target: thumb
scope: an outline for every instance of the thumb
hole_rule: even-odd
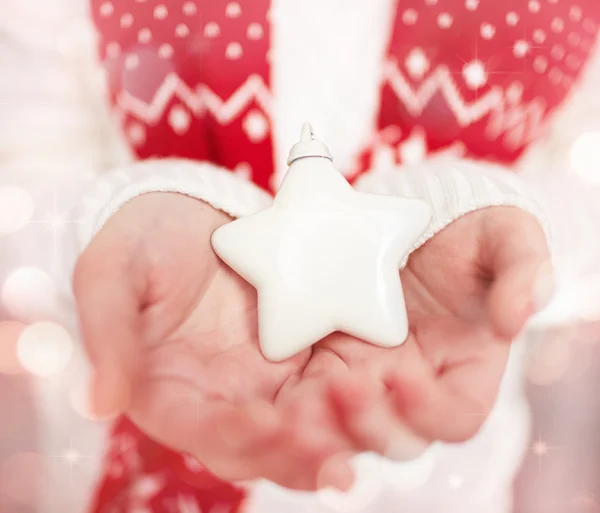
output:
[[[493,328],[500,337],[511,341],[522,330],[528,319],[549,301],[554,285],[549,251],[545,236],[541,226],[532,214],[516,209],[493,230],[488,231],[488,237],[494,239],[490,245],[492,249],[490,254],[493,282],[489,297],[489,312]]]
[[[140,321],[140,298],[136,292],[128,266],[117,258],[111,257],[105,252],[91,247],[80,259],[77,265],[74,277],[74,286],[81,331],[94,371],[92,387],[92,409],[94,414],[101,418],[111,417],[122,413],[128,408],[138,372]]]

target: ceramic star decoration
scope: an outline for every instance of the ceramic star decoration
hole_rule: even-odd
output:
[[[293,356],[335,331],[340,331],[381,347],[394,347],[403,343],[408,333],[408,323],[399,270],[411,247],[427,227],[431,213],[428,205],[421,200],[356,192],[333,165],[331,156],[326,146],[314,138],[310,125],[304,124],[300,142],[292,148],[288,161],[289,169],[271,206],[263,211],[234,221],[217,229],[212,236],[212,248],[222,260],[257,289],[259,337],[260,348],[265,358],[271,361],[281,361]]]

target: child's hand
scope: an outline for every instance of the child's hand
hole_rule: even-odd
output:
[[[177,194],[155,193],[135,198],[110,219],[81,257],[75,273],[75,288],[83,335],[95,370],[94,403],[97,415],[126,412],[147,434],[171,447],[196,456],[211,470],[227,480],[267,477],[285,486],[312,489],[329,479],[330,484],[346,485],[351,475],[344,461],[329,458],[340,451],[350,449],[347,438],[335,431],[333,423],[319,426],[317,418],[293,416],[303,402],[312,401],[312,396],[294,395],[295,387],[290,384],[302,381],[302,373],[311,355],[310,349],[283,363],[268,363],[257,348],[256,291],[216,257],[210,245],[210,236],[215,229],[229,220],[226,215],[197,200]],[[319,405],[332,409],[326,397],[320,396]]]
[[[308,367],[316,363],[320,348],[337,353],[347,365],[347,376],[339,378],[333,393],[333,400],[343,423],[359,447],[385,452],[389,443],[388,431],[401,430],[405,421],[414,434],[427,440],[462,441],[469,438],[478,431],[492,408],[504,370],[512,340],[552,292],[552,279],[548,272],[549,252],[541,226],[531,214],[512,207],[493,207],[469,214],[449,225],[413,254],[401,275],[408,311],[410,334],[404,345],[391,350],[385,350],[339,336],[318,345]],[[368,379],[358,380],[359,372],[363,372]],[[399,415],[393,423],[393,412]],[[381,398],[388,398],[387,407]]]

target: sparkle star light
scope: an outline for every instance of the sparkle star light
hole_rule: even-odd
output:
[[[259,343],[264,356],[270,361],[282,361],[309,347],[331,333],[340,331],[381,347],[394,347],[403,343],[408,333],[408,323],[399,270],[411,248],[427,227],[431,214],[429,206],[421,200],[356,192],[333,166],[331,157],[326,147],[315,139],[309,124],[305,124],[302,130],[301,141],[292,148],[288,162],[290,168],[271,206],[256,214],[236,220],[216,230],[212,238],[213,249],[222,260],[258,290]]]
[[[50,232],[53,240],[53,251],[54,265],[59,261],[59,248],[61,241],[62,234],[66,231],[69,225],[73,225],[82,224],[82,220],[68,218],[73,210],[72,208],[66,209],[59,207],[60,200],[55,187],[52,193],[52,209],[46,213],[46,217],[39,219],[31,219],[28,224],[46,226],[45,231]]]
[[[538,437],[538,439],[532,444],[531,449],[532,453],[537,457],[538,463],[538,469],[541,469],[542,463],[542,459],[546,457],[551,450],[557,449],[557,447],[550,446],[547,442],[542,439],[543,438]]]
[[[83,459],[89,459],[95,457],[91,455],[82,454],[73,448],[72,442],[70,439],[69,448],[60,455],[49,455],[50,458],[54,458],[63,460],[69,467],[69,478],[71,485],[73,482],[73,471],[75,466],[79,466],[82,462]]]

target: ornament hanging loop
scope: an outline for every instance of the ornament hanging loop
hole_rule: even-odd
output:
[[[287,163],[289,167],[295,160],[307,157],[319,157],[334,160],[329,150],[326,145],[317,139],[315,137],[313,129],[310,123],[305,122],[302,127],[300,141],[293,146],[290,151]]]

